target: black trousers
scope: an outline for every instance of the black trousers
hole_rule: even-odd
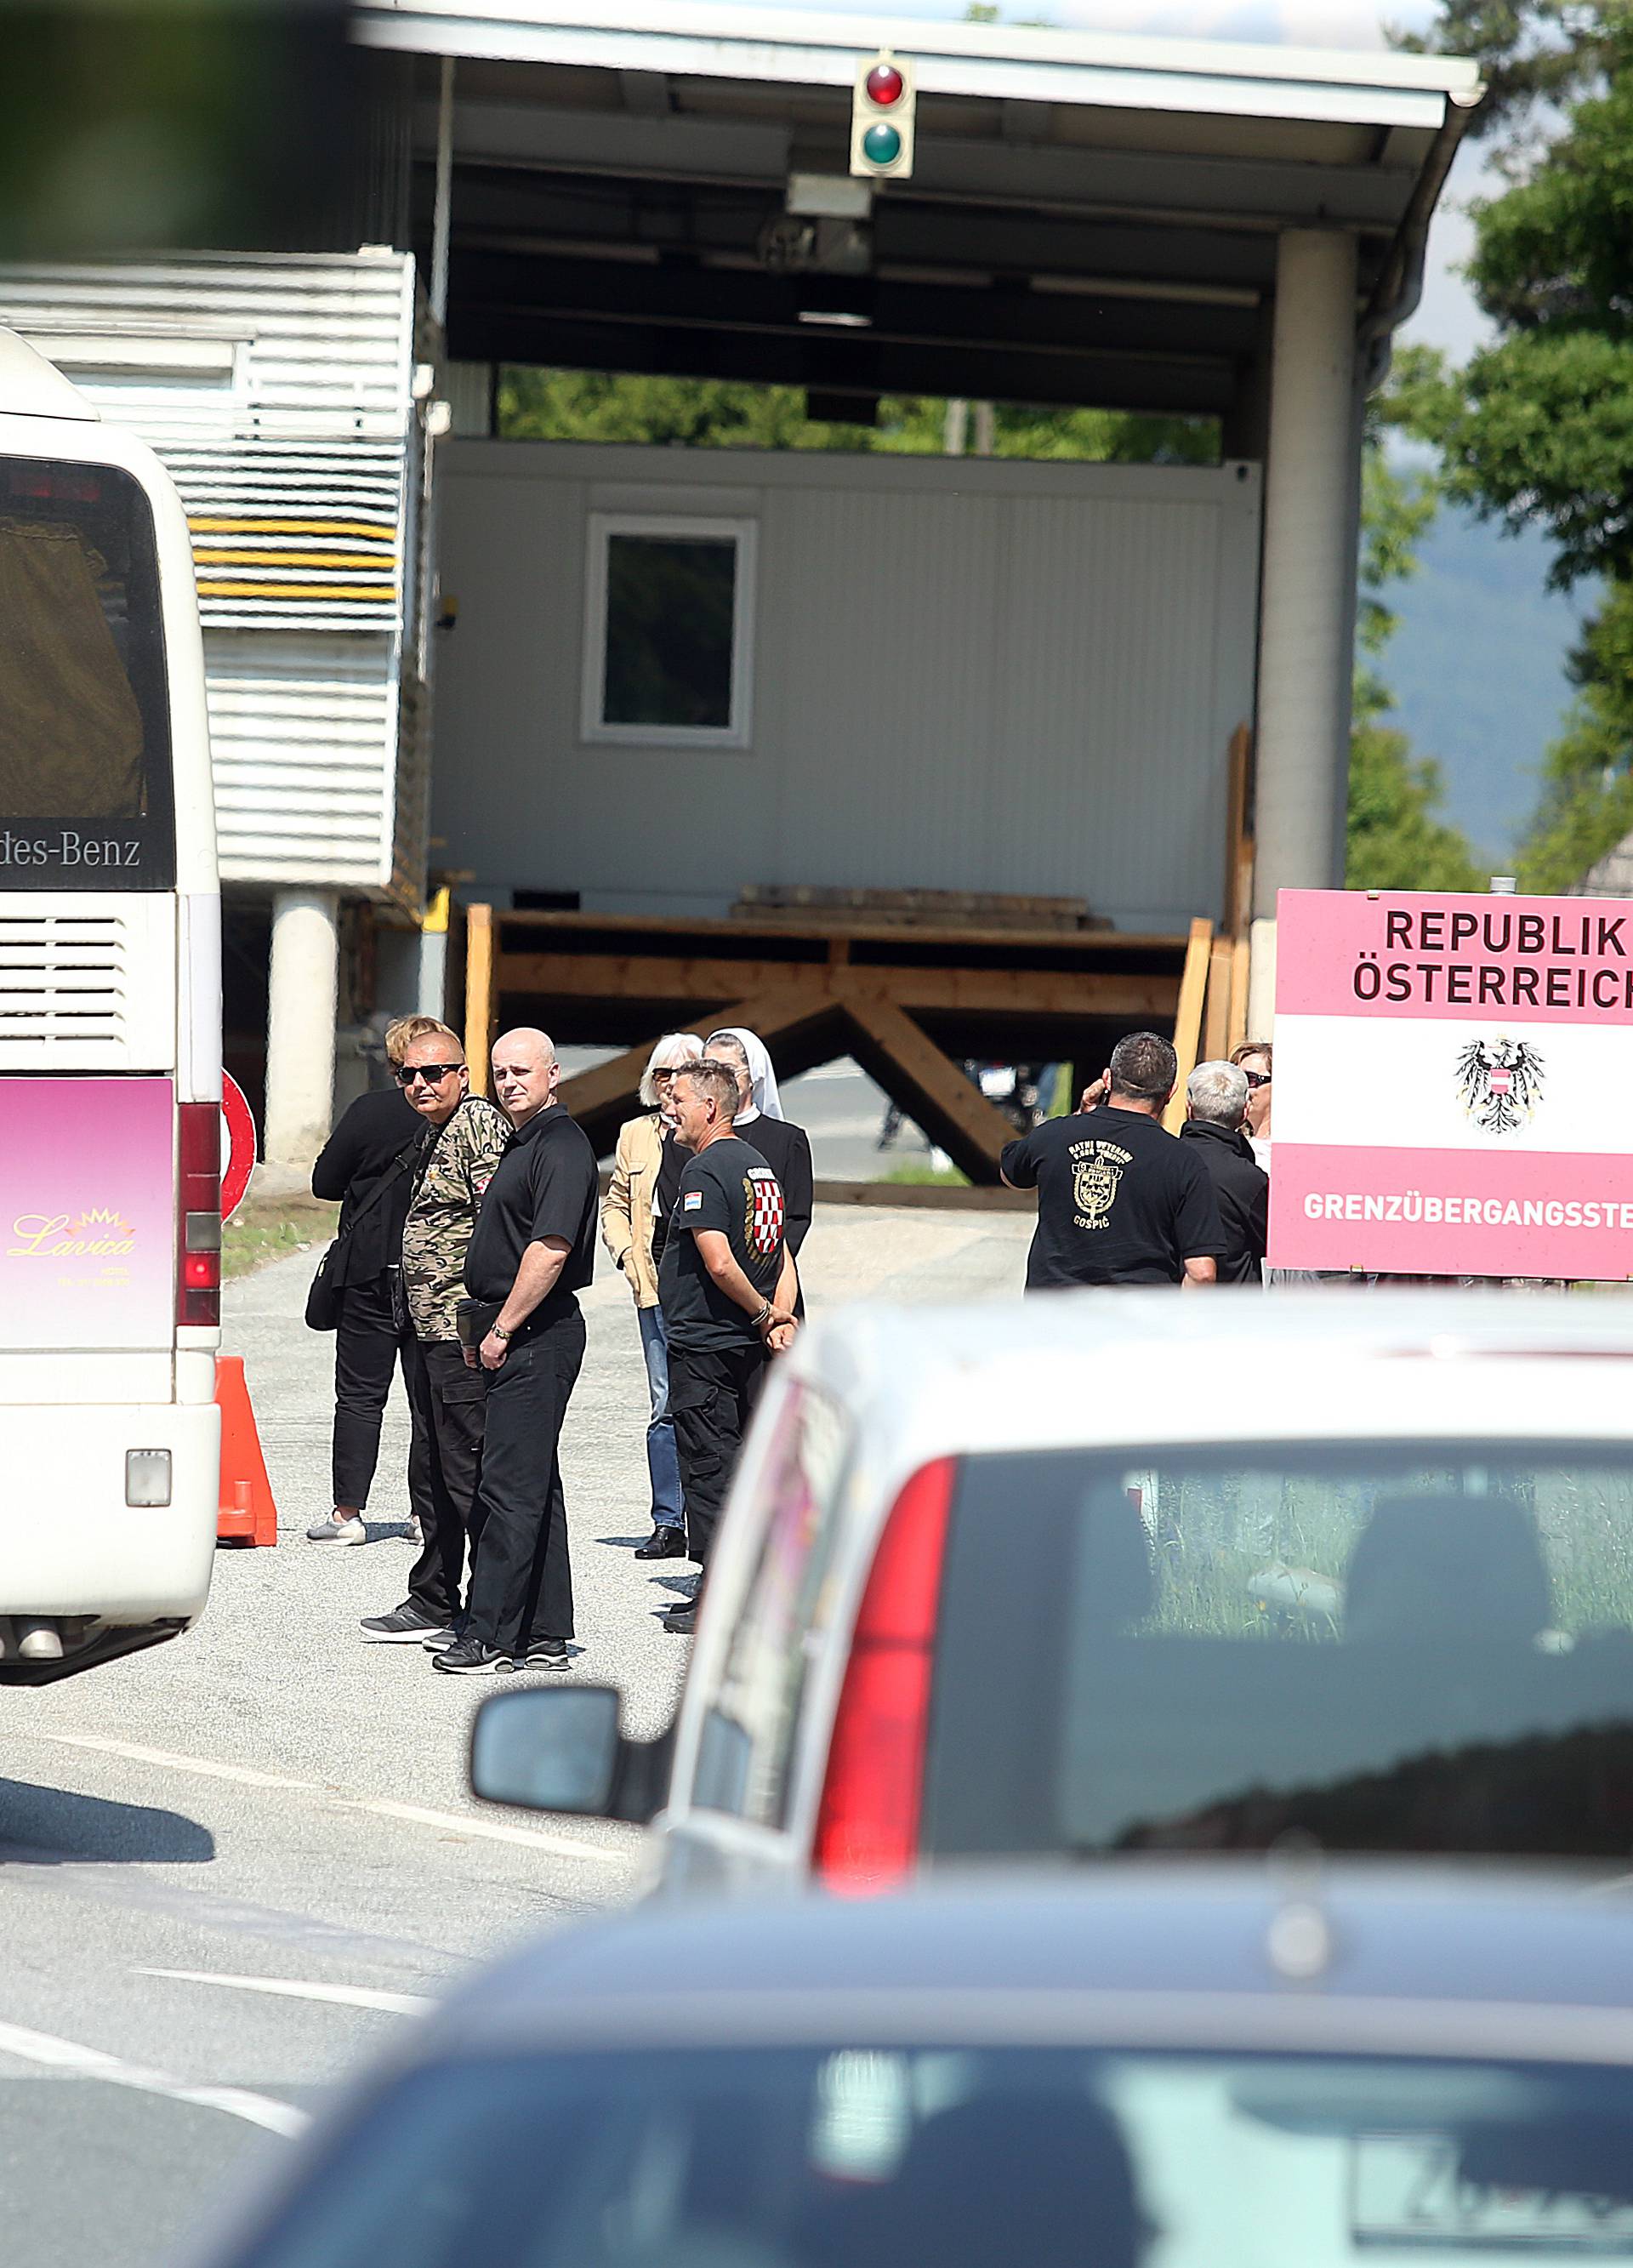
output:
[[[395,1368],[401,1362],[405,1390],[411,1400],[412,1330],[399,1328],[394,1319],[390,1273],[344,1288],[335,1339],[335,1394],[332,1470],[335,1505],[364,1507],[378,1463],[383,1414]],[[408,1472],[409,1505],[423,1520],[429,1491],[428,1468],[411,1454]]]
[[[575,1633],[568,1532],[559,1459],[560,1432],[584,1358],[587,1331],[576,1300],[511,1345],[500,1369],[487,1373],[487,1425],[480,1493],[481,1538],[472,1577],[467,1636],[515,1657],[536,1637],[571,1638]]]
[[[769,1359],[760,1343],[707,1351],[682,1347],[670,1339],[670,1410],[673,1421],[684,1501],[689,1556],[705,1567],[742,1441],[765,1380]]]
[[[486,1411],[483,1373],[467,1366],[458,1342],[415,1342],[410,1400],[416,1441],[426,1462],[428,1507],[422,1514],[423,1546],[408,1577],[408,1596],[415,1603],[445,1623],[461,1609],[467,1547],[473,1556],[482,1521],[478,1496],[482,1462]]]

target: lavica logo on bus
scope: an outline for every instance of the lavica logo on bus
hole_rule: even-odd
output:
[[[114,1208],[95,1208],[82,1211],[75,1219],[66,1211],[53,1215],[35,1213],[18,1216],[13,1223],[13,1234],[23,1241],[7,1248],[7,1257],[37,1257],[48,1260],[120,1258],[131,1255],[136,1240],[130,1224]]]

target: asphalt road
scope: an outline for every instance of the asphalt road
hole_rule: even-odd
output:
[[[366,1548],[310,1547],[300,1532],[327,1506],[328,1350],[298,1320],[314,1256],[299,1255],[228,1291],[226,1344],[244,1355],[281,1513],[277,1550],[221,1550],[209,1616],[188,1638],[48,1690],[4,1693],[7,1747],[0,1806],[0,2175],[6,2260],[18,2268],[146,2268],[171,2259],[262,2154],[324,2107],[325,2090],[453,1977],[518,1936],[638,1891],[644,1837],[633,1828],[544,1821],[475,1805],[463,1788],[468,1719],[489,1683],[438,1677],[422,1649],[363,1646],[356,1621],[398,1602],[409,1559],[401,1482],[407,1415],[394,1396]],[[629,1547],[646,1532],[643,1385],[633,1319],[622,1284],[603,1276],[585,1299],[590,1350],[563,1443],[581,1633],[574,1670],[621,1686],[631,1730],[653,1730],[673,1707],[687,1648],[655,1619],[678,1579],[634,1561]],[[822,1211],[805,1256],[813,1309],[845,1297],[971,1298],[1014,1291],[1030,1224],[1023,1216]]]

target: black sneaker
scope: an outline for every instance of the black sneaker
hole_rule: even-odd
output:
[[[458,1675],[504,1674],[511,1671],[513,1666],[510,1657],[474,1638],[466,1637],[431,1655],[432,1666],[436,1670]]]
[[[423,1634],[422,1644],[431,1651],[440,1651],[465,1638],[467,1628],[467,1617],[463,1612],[455,1616],[448,1627],[428,1630]]]
[[[407,1601],[387,1614],[361,1620],[360,1628],[364,1641],[384,1643],[430,1643],[447,1633],[447,1624],[411,1601]]]
[[[672,1524],[658,1524],[654,1526],[651,1535],[636,1549],[634,1556],[638,1560],[647,1561],[688,1557],[684,1528]]]
[[[696,1607],[694,1602],[680,1602],[662,1616],[662,1626],[672,1633],[690,1636],[695,1633],[696,1624]]]
[[[563,1671],[571,1667],[567,1641],[558,1637],[535,1637],[530,1640],[524,1653],[515,1659],[515,1668]]]

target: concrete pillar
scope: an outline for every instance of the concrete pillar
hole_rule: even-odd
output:
[[[338,964],[338,901],[335,892],[288,887],[274,895],[269,982],[264,1155],[269,1166],[305,1172],[330,1131],[334,1098]]]
[[[1355,606],[1353,543],[1359,453],[1357,438],[1357,255],[1354,238],[1335,229],[1284,231],[1278,244],[1261,617],[1255,807],[1255,861],[1249,1024],[1253,1035],[1269,1035],[1273,994],[1275,906],[1278,888],[1337,886],[1343,878],[1343,782],[1348,764]]]

